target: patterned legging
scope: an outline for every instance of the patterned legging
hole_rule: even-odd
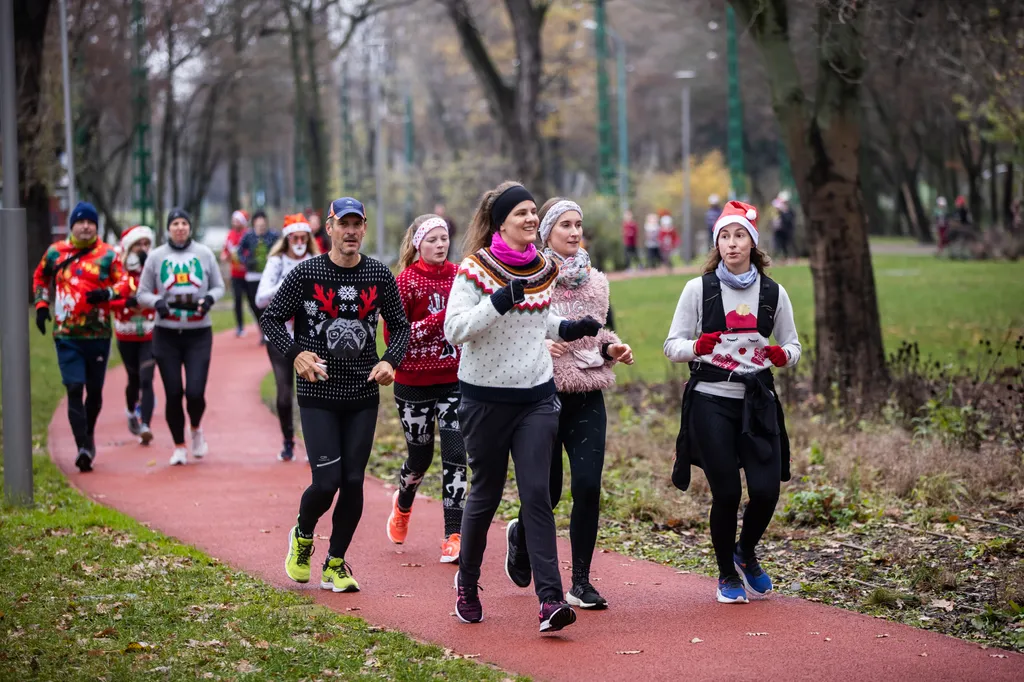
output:
[[[466,451],[456,412],[461,398],[458,383],[432,386],[411,386],[395,383],[395,397],[408,448],[408,457],[399,474],[398,506],[405,510],[411,509],[417,491],[432,461],[434,453],[434,424],[436,420],[440,434],[442,469],[442,495],[446,536],[460,532],[464,507],[468,492]]]

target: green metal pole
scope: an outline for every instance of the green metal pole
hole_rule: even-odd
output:
[[[627,83],[625,44],[621,36],[613,34],[616,44],[617,59],[618,129],[619,182],[620,210],[625,211],[629,206],[629,147],[628,124]]]
[[[738,48],[735,13],[731,5],[727,5],[726,11],[727,27],[728,103],[728,161],[731,179],[732,191],[735,197],[743,197],[746,193],[746,180],[743,143],[743,118],[739,79]]]
[[[414,160],[414,131],[413,108],[411,95],[407,90],[405,97],[405,161],[405,172],[406,195],[405,204],[405,224],[411,224],[413,217],[413,208],[414,204],[412,171]]]
[[[352,169],[354,161],[355,147],[350,117],[349,80],[348,62],[344,61],[342,70],[341,105],[343,145],[342,150],[342,173],[344,193],[350,195],[356,194],[355,182],[353,176]]]
[[[148,211],[151,207],[149,163],[150,153],[148,145],[149,121],[148,96],[148,76],[144,56],[146,41],[146,26],[143,8],[143,0],[133,0],[132,6],[133,60],[132,76],[135,149],[133,153],[135,196],[134,206],[140,213],[140,224],[147,224]]]
[[[594,0],[596,27],[595,31],[597,70],[598,107],[599,167],[598,188],[601,193],[610,193],[614,184],[614,171],[612,163],[612,151],[608,75],[606,69],[607,46],[605,9],[604,0]]]

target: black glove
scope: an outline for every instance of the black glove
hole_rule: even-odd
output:
[[[518,303],[522,303],[525,299],[525,283],[523,279],[514,278],[504,287],[494,292],[491,296],[492,303],[497,311],[503,315],[509,311]]]
[[[165,300],[161,299],[156,302],[155,307],[158,315],[162,320],[170,316],[170,310]]]
[[[46,335],[46,324],[51,318],[50,312],[48,307],[44,306],[36,309],[36,325],[42,335]]]
[[[559,331],[559,335],[563,340],[568,342],[575,341],[584,337],[592,337],[597,335],[603,325],[593,317],[588,315],[578,320],[572,321],[565,320],[560,324]]]
[[[197,311],[201,317],[206,315],[210,311],[214,304],[214,298],[208,294],[203,299],[199,304]]]
[[[137,297],[133,295],[128,297],[125,301],[125,308],[138,308],[138,301]]]
[[[113,296],[113,291],[109,288],[104,288],[88,291],[86,294],[85,299],[88,304],[95,305],[109,301]]]

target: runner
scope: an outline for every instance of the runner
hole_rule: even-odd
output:
[[[478,584],[488,528],[500,502],[507,475],[510,451],[514,463],[525,528],[530,532],[527,547],[535,579],[535,591],[540,603],[540,632],[559,630],[575,621],[577,615],[563,597],[557,554],[555,525],[550,503],[549,478],[553,443],[557,434],[560,405],[554,384],[551,357],[544,343],[545,338],[568,341],[597,335],[602,325],[590,315],[576,321],[567,321],[550,311],[552,288],[559,269],[556,263],[538,252],[534,245],[538,228],[537,206],[529,192],[520,183],[506,182],[483,195],[467,233],[466,252],[451,290],[444,332],[450,344],[463,347],[459,371],[462,400],[458,415],[474,475],[463,519],[456,613],[462,622],[475,623],[483,620]]]
[[[661,249],[659,241],[659,223],[657,214],[653,213],[648,213],[645,219],[644,230],[644,242],[647,258],[647,269],[654,269],[660,266],[661,262]]]
[[[630,271],[634,271],[638,265],[642,268],[642,261],[637,250],[637,244],[639,229],[631,210],[626,209],[623,214],[622,232],[625,258],[625,270]]]
[[[243,211],[237,210],[232,213],[231,220],[231,229],[228,234],[221,255],[221,261],[230,264],[231,287],[236,321],[236,336],[240,338],[245,335],[244,306],[248,296],[246,282],[246,266],[239,257],[239,246],[248,226],[248,215]]]
[[[562,407],[550,467],[550,497],[553,510],[561,497],[563,474],[562,449],[566,450],[570,463],[572,503],[570,538],[572,550],[572,587],[565,597],[569,604],[586,609],[604,609],[608,604],[590,582],[590,567],[597,538],[607,419],[602,391],[614,385],[615,376],[611,368],[617,361],[633,365],[632,350],[611,331],[603,329],[593,338],[583,338],[571,343],[546,341],[552,358],[555,382]],[[545,246],[544,255],[559,264],[559,273],[553,288],[551,308],[554,313],[569,319],[589,315],[601,321],[609,309],[609,285],[605,275],[591,266],[589,255],[580,245],[583,229],[582,209],[573,201],[553,197],[541,208],[539,238]],[[520,519],[514,519],[507,527],[506,575],[518,586],[527,587],[532,579],[529,555],[524,549],[526,532]]]
[[[139,438],[140,444],[147,445],[154,439],[150,426],[155,403],[153,384],[155,362],[152,349],[152,340],[155,321],[155,310],[140,307],[137,297],[140,276],[155,237],[153,230],[147,226],[138,225],[127,229],[122,233],[120,242],[124,267],[122,288],[129,296],[111,301],[110,308],[114,316],[114,324],[117,346],[128,376],[125,393],[126,399],[126,410],[129,431]]]
[[[238,250],[239,256],[246,268],[245,278],[246,284],[246,293],[252,313],[255,319],[259,320],[260,312],[256,302],[256,295],[261,277],[270,251],[281,236],[278,232],[269,230],[266,213],[258,210],[252,217],[252,227],[241,239]],[[260,334],[260,344],[265,343],[264,336]]]
[[[304,215],[300,213],[285,217],[282,237],[269,252],[266,266],[261,277],[255,299],[257,307],[262,310],[268,306],[286,276],[301,262],[319,254],[318,246]],[[267,351],[274,374],[276,387],[276,408],[283,436],[283,448],[277,457],[279,461],[290,462],[294,457],[294,436],[293,401],[294,369],[291,362],[272,344],[267,344]],[[290,320],[286,325],[292,335],[292,324]]]
[[[460,532],[467,488],[466,452],[456,412],[460,402],[458,379],[459,351],[445,339],[443,330],[447,301],[458,266],[447,260],[449,245],[449,226],[444,218],[435,214],[424,214],[415,219],[408,229],[401,245],[397,283],[406,315],[411,323],[411,339],[406,356],[396,373],[395,398],[408,449],[408,457],[401,469],[386,528],[389,539],[399,545],[405,541],[415,495],[433,458],[435,418],[440,434],[442,469],[442,495],[445,527],[440,560],[443,564],[457,562],[461,544]],[[385,328],[385,341],[390,336]]]
[[[326,231],[322,226],[319,211],[309,206],[304,213],[311,229],[313,237],[317,244],[318,253],[328,253],[330,250],[330,241]]]
[[[768,257],[759,248],[758,214],[753,205],[729,200],[714,227],[715,250],[710,253],[703,275],[688,282],[681,295],[663,351],[672,362],[689,362],[690,376],[683,393],[680,430],[671,480],[682,491],[690,484],[690,464],[703,468],[713,495],[709,524],[719,570],[717,598],[720,603],[748,603],[747,590],[762,596],[772,590],[772,581],[759,565],[755,549],[771,520],[780,492],[780,481],[789,481],[789,445],[781,403],[777,398],[771,367],[794,367],[802,355],[790,301],[785,289],[767,276]],[[737,514],[741,499],[740,468],[744,469],[749,497],[738,545],[736,541]],[[772,334],[779,345],[768,344]]]
[[[286,575],[298,582],[309,582],[314,529],[320,517],[329,509],[336,494],[329,553],[323,566],[320,588],[342,592],[359,591],[346,553],[362,513],[364,474],[372,446],[379,405],[379,385],[391,385],[395,369],[403,359],[411,335],[394,277],[384,264],[358,252],[367,229],[363,204],[351,198],[340,198],[331,204],[326,226],[332,245],[330,253],[299,263],[283,281],[260,322],[271,344],[292,363],[298,375],[297,390],[301,421],[308,458],[312,468],[312,483],[302,495],[297,523],[289,533],[289,548],[285,564]],[[376,328],[381,315],[390,329],[390,343],[382,359],[377,357]],[[294,317],[294,340],[287,330],[286,322]]]
[[[144,307],[155,309],[157,314],[153,338],[153,351],[164,387],[166,403],[165,417],[175,445],[169,465],[185,465],[188,459],[185,436],[185,414],[182,403],[186,404],[191,430],[191,454],[198,460],[209,453],[200,423],[206,406],[205,393],[213,341],[212,322],[208,314],[214,303],[224,294],[224,284],[217,260],[209,248],[191,239],[191,217],[182,209],[172,209],[168,215],[168,242],[152,251],[143,268],[137,293],[138,302]]]
[[[49,289],[54,288],[53,336],[63,384],[67,392],[68,418],[79,451],[75,463],[82,473],[91,471],[96,454],[94,428],[102,406],[102,392],[110,348],[111,326],[107,304],[111,299],[126,295],[121,263],[113,248],[98,238],[98,213],[88,202],[79,202],[69,216],[69,235],[67,239],[53,244],[48,248],[34,272],[33,285],[37,327],[42,335],[46,335],[46,323],[51,320]]]

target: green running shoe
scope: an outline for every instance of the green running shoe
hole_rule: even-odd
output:
[[[310,558],[314,551],[313,539],[304,539],[298,535],[298,527],[294,525],[289,534],[289,547],[285,563],[285,569],[288,577],[297,582],[308,583],[310,576]]]
[[[328,559],[323,568],[323,572],[321,582],[321,588],[327,590],[332,590],[335,592],[356,592],[360,589],[358,584],[352,576],[351,567],[344,559],[328,556]]]

